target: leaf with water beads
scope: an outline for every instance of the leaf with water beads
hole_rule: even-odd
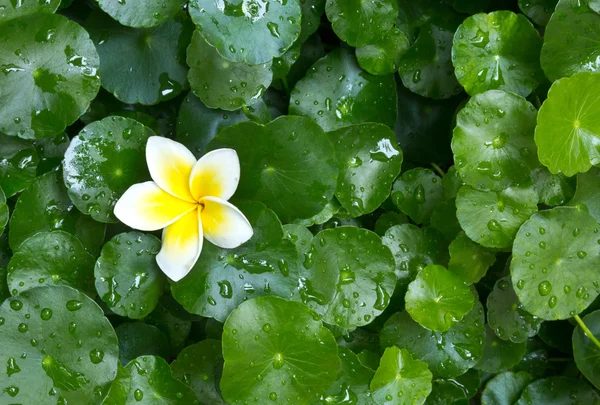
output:
[[[462,230],[457,218],[456,198],[451,199],[445,200],[436,206],[431,216],[430,223],[431,227],[437,230],[448,240],[454,240]]]
[[[525,16],[508,11],[497,11],[487,14],[477,14],[466,19],[460,26],[455,34],[452,52],[452,59],[458,80],[471,96],[488,90],[497,89],[518,94],[526,98],[544,79],[539,60],[542,43],[538,32]]]
[[[70,137],[65,133],[61,133],[53,137],[40,139],[34,142],[35,149],[39,157],[39,161],[36,172],[37,176],[41,175],[56,169],[61,165],[64,154],[70,143]]]
[[[86,31],[76,23],[60,15],[42,14],[41,13],[8,21],[0,26],[0,96],[4,101],[0,107],[0,131],[8,135],[29,139],[37,139],[54,136],[76,121],[87,109],[91,101],[98,93],[100,82],[97,71],[99,66],[99,57]]]
[[[383,237],[389,228],[398,225],[408,224],[410,221],[407,216],[401,213],[394,211],[389,211],[382,214],[377,220],[375,224],[374,230],[379,236]]]
[[[477,283],[486,275],[487,270],[496,262],[495,252],[481,246],[472,241],[464,232],[460,232],[456,238],[452,242],[449,247],[450,259],[448,266],[448,270],[458,276],[464,282],[468,284]]]
[[[488,325],[486,328],[486,341],[484,350],[481,359],[473,368],[488,373],[497,373],[505,371],[518,364],[525,354],[526,348],[526,342],[516,343],[505,340],[501,340]]]
[[[24,190],[36,177],[36,170],[39,160],[39,156],[32,143],[21,139],[0,133],[0,186],[3,190],[6,196],[10,197]]]
[[[558,0],[518,0],[519,9],[536,24],[542,26],[546,26],[548,23],[556,7]]]
[[[0,309],[0,339],[3,349],[0,354],[0,364],[6,365],[5,372],[0,373],[1,401],[7,403],[54,405],[60,397],[66,402],[87,405],[97,404],[101,401],[110,383],[117,375],[118,353],[117,339],[112,327],[97,304],[85,295],[69,287],[41,287],[26,291],[18,296],[5,300]]]
[[[432,213],[435,208],[443,199],[443,188],[441,180],[434,172],[429,169],[423,168],[416,168],[405,172],[394,184],[391,197],[394,204],[417,224],[428,223]]]
[[[561,207],[533,215],[520,229],[515,240],[511,265],[511,274],[516,293],[525,310],[545,320],[567,319],[583,311],[600,293],[600,280],[595,269],[600,265],[600,239],[597,222],[588,214],[575,208]]]
[[[592,405],[596,405],[600,404],[600,397],[594,389],[583,379],[567,376],[555,376],[536,380],[531,383],[523,390],[519,399],[514,405],[545,404],[554,404],[577,405],[581,404]]]
[[[600,311],[596,311],[582,318],[582,322],[589,331],[584,332],[581,325],[577,326],[573,333],[572,341],[574,358],[577,366],[589,381],[597,387],[600,386],[600,367],[598,360],[600,357],[600,349],[597,338],[600,334]],[[593,341],[586,333],[590,333],[597,341]]]
[[[597,222],[600,222],[600,168],[593,167],[589,171],[577,174],[577,184],[575,193],[572,199],[566,204],[577,208],[588,213],[595,218]]]
[[[489,405],[512,405],[518,400],[522,390],[531,382],[533,378],[529,373],[522,371],[516,373],[508,371],[497,375],[488,381],[481,396],[482,404]]]
[[[167,337],[157,327],[141,322],[124,322],[117,326],[115,329],[119,343],[119,358],[121,364],[127,364],[139,356],[146,355],[155,355],[164,358],[169,358],[170,352]]]
[[[140,319],[145,317],[153,311],[164,291],[166,279],[156,262],[156,255],[160,249],[161,244],[159,239],[152,235],[146,235],[139,232],[121,233],[115,236],[103,246],[100,257],[96,261],[94,273],[96,289],[100,297],[112,311],[119,315],[135,319]]]
[[[199,403],[194,392],[186,385],[173,377],[168,363],[160,357],[149,355],[145,355],[132,360],[127,366],[119,368],[117,377],[113,382],[102,405],[117,405],[141,403],[152,405],[198,405]]]
[[[125,26],[137,28],[148,27],[153,27],[162,23],[172,18],[180,11],[185,3],[185,0],[164,0],[148,2],[143,0],[99,0],[98,4],[102,10],[120,23]]]
[[[220,385],[223,397],[230,405],[236,405],[259,398],[261,402],[278,401],[282,403],[306,403],[317,395],[323,393],[334,381],[340,366],[336,343],[330,331],[315,319],[312,311],[299,302],[287,301],[277,297],[268,296],[254,299],[245,302],[232,312],[225,323],[223,334],[223,353],[224,361],[223,374]]]
[[[4,0],[0,0],[0,22],[2,22],[32,14],[40,13],[51,14],[55,12],[61,4],[61,0],[26,1]]]
[[[400,65],[400,61],[410,47],[410,42],[406,34],[402,31],[394,27],[379,39],[375,42],[356,49],[356,56],[360,67],[369,73],[375,75],[388,75],[394,73]]]
[[[163,295],[160,300],[154,311],[143,321],[159,328],[168,338],[173,353],[178,353],[185,347],[192,328],[192,321],[196,321],[197,317],[185,311],[181,305],[179,305],[171,295]]]
[[[320,25],[322,17],[325,11],[325,6],[326,0],[301,0],[299,1],[302,12],[301,25],[301,33],[296,43],[305,43],[311,35],[317,31]]]
[[[534,184],[534,186],[539,196],[539,202],[548,206],[554,206],[561,205],[570,200],[573,196],[575,192],[575,184],[574,179],[566,177],[563,173],[553,174],[545,167],[541,165],[531,172],[531,178]]]

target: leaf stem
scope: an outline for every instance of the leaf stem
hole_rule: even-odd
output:
[[[432,162],[431,165],[435,170],[441,177],[444,177],[445,173],[444,172],[436,163]]]
[[[579,316],[580,315],[575,315],[574,318],[577,322],[578,324],[584,332],[587,337],[599,348],[600,348],[600,342],[592,333]]]

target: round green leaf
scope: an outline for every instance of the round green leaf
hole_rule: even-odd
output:
[[[26,141],[0,133],[0,186],[8,198],[24,190],[36,177],[36,169],[38,165],[39,157],[34,147],[30,142]]]
[[[515,240],[511,265],[512,282],[519,300],[527,311],[544,320],[567,319],[583,311],[600,293],[600,280],[595,269],[600,265],[600,247],[597,222],[588,214],[573,208],[560,207],[534,214],[520,229]]]
[[[5,403],[55,405],[61,397],[63,402],[86,405],[97,404],[101,402],[108,386],[117,374],[118,354],[117,338],[111,325],[98,305],[84,294],[68,287],[42,287],[27,291],[16,297],[7,299],[0,308],[0,339],[3,343],[0,355],[0,363],[6,366],[0,374],[0,402]]]
[[[249,401],[288,403],[305,403],[327,389],[332,384],[341,365],[335,341],[329,330],[316,321],[311,311],[301,303],[289,301],[276,297],[261,297],[245,302],[233,311],[225,323],[223,334],[223,351],[224,363],[223,374],[220,385],[223,397],[231,405],[242,404]]]
[[[124,26],[139,28],[144,27],[153,27],[170,19],[176,15],[181,9],[185,3],[185,0],[164,0],[148,2],[143,0],[99,0],[98,3],[101,9]]]
[[[414,320],[427,329],[442,332],[447,331],[473,309],[475,298],[469,287],[457,276],[440,265],[429,265],[416,275],[416,279],[409,284],[405,298],[406,310]]]
[[[518,343],[500,339],[488,325],[486,328],[486,338],[485,347],[481,359],[474,367],[478,370],[488,373],[497,373],[505,371],[519,363],[526,351],[526,342]]]
[[[156,237],[137,232],[131,232],[117,235],[104,245],[100,256],[96,261],[94,273],[96,290],[101,298],[115,314],[135,319],[140,319],[145,317],[153,311],[164,291],[166,279],[156,262],[156,256],[161,246],[161,242]]]
[[[46,13],[33,15],[8,21],[0,26],[0,79],[0,97],[3,101],[0,107],[0,131],[8,135],[31,139],[37,139],[54,136],[76,121],[87,109],[91,101],[98,93],[100,82],[97,71],[99,66],[99,57],[86,31],[76,23],[60,15],[51,15]]]
[[[600,349],[595,342],[590,339],[582,329],[580,325],[573,331],[573,353],[576,364],[579,369],[591,383],[597,387],[600,386],[600,365],[598,361],[600,357]],[[596,311],[583,318],[583,322],[591,334],[596,337],[600,336],[600,311]]]
[[[302,117],[283,116],[264,126],[253,122],[243,122],[224,129],[209,145],[209,149],[232,148],[236,150],[240,160],[242,176],[236,196],[265,203],[276,212],[284,223],[297,218],[308,218],[322,211],[333,196],[338,174],[334,150],[326,135],[312,120]]]
[[[185,58],[186,49],[190,42],[193,26],[185,16],[180,16],[154,28],[143,28],[137,29],[124,27],[105,14],[95,11],[86,22],[86,28],[90,31],[90,35],[96,46],[100,57],[100,74],[103,87],[114,95],[117,99],[126,103],[137,103],[150,105],[174,98],[187,86]],[[142,0],[126,0],[125,4],[134,3],[147,3]],[[102,0],[118,3],[122,0]],[[158,0],[151,3],[158,5]],[[163,4],[168,0],[160,0]],[[180,4],[180,0],[172,0]]]
[[[291,68],[295,63],[299,59],[302,45],[300,42],[296,42],[286,53],[281,56],[273,59],[271,68],[273,72],[273,79],[285,79],[290,72]]]
[[[519,343],[526,342],[528,338],[535,336],[541,328],[542,320],[526,311],[520,302],[513,288],[510,277],[507,276],[500,279],[495,283],[493,291],[488,295],[487,302],[487,317],[489,325],[500,339],[509,340],[515,343]]]
[[[1,187],[0,190],[0,235],[3,234],[6,225],[7,225],[9,218],[9,208],[7,204],[5,203],[7,202],[6,197]]]
[[[400,173],[403,156],[399,149],[394,132],[383,124],[359,124],[332,131],[328,135],[333,144],[340,172],[335,195],[342,206],[351,216],[356,217],[370,213],[376,210],[389,196],[393,182]]]
[[[426,404],[429,405],[443,405],[452,404],[463,405],[467,404],[464,389],[458,384],[449,379],[448,380],[440,379],[434,380],[431,394],[428,396]]]
[[[431,227],[439,231],[448,240],[454,240],[462,230],[457,218],[456,211],[457,213],[456,202],[454,198],[445,200],[438,204],[432,213],[430,221]]]
[[[43,13],[50,14],[55,12],[61,4],[61,0],[28,1],[17,0],[0,0],[0,22],[2,22],[36,13]]]
[[[143,320],[147,323],[153,325],[160,329],[169,339],[170,345],[173,353],[178,353],[184,348],[191,331],[193,315],[191,315],[180,306],[171,295],[163,295],[154,311]]]
[[[598,58],[600,54],[600,15],[592,10],[588,5],[588,1],[570,0],[560,0],[546,27],[541,55],[541,65],[547,77],[552,81],[565,77],[569,77],[579,72],[596,72],[598,68]]]
[[[566,176],[571,176],[579,172],[587,172],[592,165],[600,164],[600,152],[595,146],[600,136],[600,124],[594,118],[600,111],[600,73],[577,73],[569,78],[560,79],[553,84],[549,92],[548,97],[540,109],[537,126],[535,132],[535,141],[538,147],[540,161],[553,173],[563,172]]]
[[[531,170],[539,165],[536,154],[537,150],[534,140],[537,112],[533,105],[518,95],[498,90],[492,90],[472,97],[457,116],[457,125],[454,130],[452,145],[457,169],[464,183],[484,191],[490,190],[499,191],[529,178]]]
[[[382,348],[395,345],[406,349],[416,358],[428,364],[429,368],[435,376],[451,378],[459,376],[463,374],[477,363],[481,357],[483,352],[485,339],[485,330],[483,308],[480,303],[476,303],[472,311],[459,322],[445,332],[430,331],[424,328],[414,321],[406,311],[399,312],[391,316],[386,322],[380,336]]]
[[[563,204],[571,199],[574,194],[574,187],[570,179],[565,176],[561,173],[553,174],[545,167],[540,165],[540,166],[531,172],[531,178],[538,193],[540,203],[550,206],[555,206]]]
[[[467,186],[463,186],[458,193],[456,201],[458,220],[467,235],[474,241],[485,247],[494,248],[507,248],[511,246],[517,232],[521,226],[537,209],[538,196],[533,187],[510,187],[505,190],[496,192],[490,191],[479,191]]]
[[[53,171],[37,178],[21,195],[15,206],[10,222],[9,240],[11,249],[15,251],[26,239],[39,232],[61,230],[76,236],[88,252],[95,254],[99,252],[104,239],[105,225],[97,222],[77,210],[69,198],[60,173]]]
[[[199,403],[194,392],[182,382],[172,377],[169,365],[164,359],[150,355],[139,357],[132,361],[125,367],[119,367],[118,374],[111,386],[107,396],[101,404],[106,405],[115,405],[143,403],[149,405],[198,405]]]
[[[325,0],[300,0],[300,5],[302,14],[301,25],[301,32],[297,42],[302,43],[306,42],[311,35],[318,30],[321,22],[321,18],[325,11]]]
[[[406,34],[402,31],[394,27],[382,36],[379,40],[356,49],[356,56],[360,67],[369,73],[375,75],[388,75],[394,73],[400,65],[400,61],[410,47],[410,42]]]
[[[426,363],[414,358],[409,351],[393,346],[385,349],[379,366],[370,384],[370,388],[373,393],[373,398],[377,404],[386,405],[401,405],[408,404],[419,405],[424,403],[427,397],[431,393],[432,387],[432,375]]]
[[[148,177],[145,156],[145,147],[148,138],[154,134],[152,130],[132,119],[112,116],[86,126],[72,141],[65,155],[63,166],[64,179],[70,198],[80,211],[101,222],[116,222],[113,212],[114,206],[123,193],[133,184],[140,182]]]
[[[378,122],[393,128],[397,114],[397,106],[395,88],[395,80],[393,75],[379,77],[371,75],[361,70],[357,63],[355,56],[347,49],[339,48],[316,62],[303,79],[298,82],[291,94],[289,109],[290,114],[307,116],[313,119],[326,131],[331,131],[352,124],[368,122]]]
[[[546,26],[548,23],[556,7],[558,0],[518,0],[519,9],[536,24],[542,26]]]
[[[91,279],[93,268],[94,259],[84,248],[80,241],[72,234],[62,231],[38,233],[24,241],[15,252],[7,268],[8,273],[7,280],[9,289],[13,295],[19,294],[26,290],[45,285],[51,286],[60,285],[66,285],[77,289],[91,297],[96,297],[96,292]]]
[[[575,194],[568,204],[586,212],[593,216],[597,222],[600,221],[600,169],[594,167],[584,173],[579,173],[577,176],[577,185]]]
[[[220,341],[208,339],[187,347],[180,352],[176,360],[171,363],[172,375],[191,387],[196,394],[197,398],[208,405],[226,405],[217,389],[223,361],[221,343]]]
[[[311,247],[313,235],[309,229],[301,225],[293,224],[287,224],[283,226],[284,234],[285,238],[293,242],[295,245],[301,259],[302,259],[304,254],[308,253]]]
[[[591,405],[596,405],[600,404],[600,397],[596,392],[585,380],[566,376],[555,376],[537,380],[528,385],[523,391],[519,399],[514,405],[544,404],[545,405],[578,405],[582,404]]]
[[[374,231],[380,236],[383,237],[387,231],[387,230],[396,225],[401,225],[406,224],[410,222],[407,216],[401,213],[394,211],[390,211],[382,214],[377,220]]]
[[[456,77],[468,94],[473,95],[494,89],[499,89],[526,97],[545,79],[540,66],[539,58],[542,42],[538,32],[525,16],[508,11],[496,11],[488,14],[477,14],[468,18],[461,24],[456,33],[452,50],[452,60],[455,67]]]
[[[442,181],[443,186],[444,190],[444,195],[446,199],[456,198],[458,192],[464,183],[455,165],[453,165],[448,169],[447,173],[443,176]]]
[[[243,62],[233,62],[226,59],[218,53],[216,49],[209,45],[202,36],[201,31],[196,30],[193,35],[192,41],[187,53],[187,61],[190,67],[188,76],[192,90],[208,108],[219,108],[232,111],[247,105],[252,105],[261,99],[266,90],[270,86],[273,76],[270,64],[249,65]]]
[[[517,373],[509,372],[505,372],[497,375],[488,382],[483,391],[481,399],[482,404],[487,405],[513,405],[519,398],[522,391],[533,379],[529,373],[522,371]]]
[[[394,203],[400,210],[411,218],[415,223],[419,224],[428,223],[434,208],[443,200],[443,189],[441,179],[434,172],[429,169],[423,168],[416,168],[405,172],[394,184],[391,197]]]
[[[226,59],[235,62],[243,62],[254,65],[270,62],[273,58],[283,55],[299,37],[301,28],[301,11],[299,0],[287,0],[283,1],[275,0],[231,0],[224,3],[211,0],[191,0],[189,6],[189,11],[193,21],[199,28],[202,35],[210,45],[216,48],[219,53]]]
[[[57,169],[61,164],[65,153],[70,143],[70,138],[65,132],[50,138],[44,138],[39,140],[34,143],[35,148],[39,157],[39,163],[36,172],[38,176]]]
[[[117,335],[119,343],[119,357],[121,364],[127,364],[132,360],[139,356],[146,355],[153,355],[160,356],[167,359],[169,355],[169,343],[166,336],[160,330],[154,326],[149,325],[142,322],[125,322],[116,327],[115,331]]]
[[[487,271],[496,261],[495,253],[473,242],[464,232],[460,232],[450,245],[449,248],[450,260],[448,266],[448,270],[456,275],[464,282],[468,284],[478,283],[485,275]]]

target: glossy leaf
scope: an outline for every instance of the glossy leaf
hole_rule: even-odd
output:
[[[0,189],[0,235],[5,232],[4,231],[5,227],[8,223],[9,217],[9,208],[7,204],[6,196],[3,191],[1,187]]]
[[[556,7],[558,0],[519,0],[518,3],[520,10],[536,24],[542,26],[546,26],[548,23]]]
[[[596,405],[600,404],[600,397],[592,387],[583,380],[567,376],[554,376],[537,380],[531,383],[523,390],[519,399],[514,405],[526,405],[535,403],[544,404],[563,404],[568,405],[585,404]]]
[[[417,168],[405,172],[394,184],[391,197],[394,203],[400,210],[411,218],[416,224],[428,223],[435,207],[442,201],[443,195],[443,189],[441,180],[431,169]]]
[[[36,150],[39,158],[39,162],[36,171],[37,177],[50,171],[55,170],[61,165],[64,154],[70,143],[70,138],[66,133],[62,133],[50,138],[44,138],[37,141],[34,144]]]
[[[41,2],[39,1],[24,1],[4,0],[0,0],[0,22],[2,22],[36,13],[43,13],[50,14],[55,12],[61,4],[61,0],[45,0]]]
[[[533,379],[529,373],[523,371],[515,373],[509,371],[497,375],[488,382],[485,387],[482,394],[481,401],[483,405],[512,405],[519,399],[521,392]]]
[[[374,75],[388,75],[393,73],[399,68],[401,60],[410,47],[410,42],[406,34],[402,31],[396,28],[392,28],[379,39],[373,43],[368,44],[356,49],[356,57],[361,68],[367,72]]]
[[[518,343],[500,339],[489,326],[486,329],[486,341],[484,350],[481,359],[475,366],[476,369],[487,373],[497,373],[505,371],[518,364],[525,354],[526,346],[526,342]]]
[[[185,3],[185,0],[162,0],[149,3],[143,0],[99,0],[98,3],[101,9],[123,25],[136,28],[145,27],[153,27],[170,19],[176,15],[181,9]]]
[[[119,358],[121,364],[127,364],[139,356],[146,355],[153,355],[160,356],[164,358],[168,358],[170,352],[167,338],[160,330],[153,326],[140,322],[125,322],[116,327],[115,331],[119,341]]]
[[[580,210],[585,211],[595,218],[598,223],[600,220],[600,196],[599,192],[600,180],[600,169],[595,167],[584,173],[579,173],[577,176],[577,184],[575,193],[573,197],[567,205],[576,207]]]
[[[489,249],[487,249],[473,242],[464,232],[460,232],[456,238],[452,242],[449,246],[449,250],[450,258],[448,266],[448,270],[458,276],[464,282],[468,284],[478,283],[485,275],[487,271],[496,261],[495,253]]]
[[[10,197],[24,190],[36,177],[36,170],[39,160],[39,156],[34,147],[30,142],[22,140],[18,138],[5,135],[0,133],[0,186],[3,190],[6,196]]]
[[[584,332],[581,326],[576,327],[573,333],[573,353],[575,361],[578,367],[588,380],[597,387],[600,385],[600,371],[598,361],[600,354],[600,347],[586,333],[587,332],[595,337],[600,336],[600,312],[596,311],[585,316],[582,320],[588,331]]]

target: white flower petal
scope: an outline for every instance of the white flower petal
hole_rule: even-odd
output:
[[[199,201],[201,198],[210,196],[219,198],[223,200],[229,200],[233,195],[237,189],[240,177],[240,162],[236,151],[232,149],[218,149],[208,153],[198,160],[193,169],[190,179],[190,189],[195,199]]]
[[[151,177],[157,185],[167,192],[175,196],[188,201],[195,201],[190,191],[189,184],[191,172],[196,162],[194,155],[183,145],[167,138],[157,136],[153,136],[148,139],[146,150],[146,158]]]
[[[200,255],[202,248],[203,241],[201,224],[198,209],[188,213],[175,222],[164,229],[162,237],[162,247],[156,258],[158,264],[162,271],[171,279],[176,282],[180,280],[190,272]]]
[[[205,238],[217,246],[224,248],[235,248],[248,241],[253,236],[253,228],[247,219],[241,211],[231,204],[221,199],[214,197],[205,197],[200,201],[204,206],[201,213],[202,224]]]
[[[167,193],[159,187],[153,181],[133,185],[124,193],[115,206],[114,211],[115,216],[123,223],[132,228],[144,231],[153,231],[161,229],[169,225],[188,212],[196,208],[197,204],[182,200]]]

